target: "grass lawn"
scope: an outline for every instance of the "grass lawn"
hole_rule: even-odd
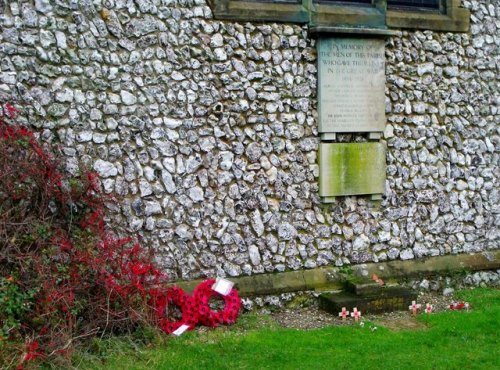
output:
[[[99,342],[96,346],[98,354],[87,352],[74,359],[74,365],[80,368],[103,369],[385,369],[500,369],[500,348],[498,337],[500,318],[500,290],[490,289],[478,289],[471,291],[460,291],[458,297],[471,303],[471,312],[456,311],[425,315],[420,315],[418,319],[425,323],[428,328],[421,330],[396,332],[380,327],[374,332],[366,326],[329,327],[317,330],[303,331],[279,328],[266,316],[247,314],[241,316],[238,323],[231,327],[208,331],[195,331],[176,338],[171,337],[154,342],[148,346],[133,347],[133,341],[113,339]]]

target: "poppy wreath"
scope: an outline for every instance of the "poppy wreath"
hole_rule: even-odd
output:
[[[198,311],[199,321],[204,325],[208,327],[216,327],[220,324],[235,324],[239,311],[241,307],[241,302],[238,293],[234,288],[225,296],[213,290],[212,287],[215,282],[215,279],[208,279],[198,285],[195,289],[193,295],[194,300],[198,305]],[[217,296],[223,299],[225,303],[224,309],[220,311],[212,311],[209,306],[209,301],[212,296]]]
[[[195,302],[195,300],[179,287],[169,287],[165,294],[157,294],[152,302],[153,308],[159,319],[159,325],[162,330],[167,333],[170,334],[183,325],[186,325],[190,328],[187,330],[193,330],[198,321],[198,306]],[[182,315],[181,319],[177,321],[173,321],[166,317],[165,316],[169,305],[174,305],[180,308]]]

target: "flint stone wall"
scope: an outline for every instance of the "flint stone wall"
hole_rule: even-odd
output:
[[[315,41],[308,36],[307,29],[296,25],[222,22],[214,20],[204,0],[58,0],[0,1],[0,100],[28,104],[23,119],[38,129],[42,140],[59,144],[67,160],[67,171],[77,174],[79,166],[86,163],[100,173],[104,190],[121,198],[113,219],[156,249],[158,260],[173,277],[188,279],[215,275],[232,276],[334,265],[484,251],[499,248],[499,205],[498,182],[500,99],[499,88],[500,2],[487,0],[462,2],[471,12],[471,33],[404,32],[386,41],[386,99],[387,125],[383,140],[387,145],[387,179],[384,199],[380,204],[361,197],[340,198],[335,205],[324,206],[319,202],[317,152],[318,148],[316,87],[317,81]],[[339,141],[363,141],[361,136],[342,135]]]

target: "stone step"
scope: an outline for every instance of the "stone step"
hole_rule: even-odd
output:
[[[345,283],[345,287],[346,291],[352,293],[356,295],[377,295],[382,293],[387,287],[382,287],[377,283],[373,281],[369,280],[362,280],[358,281],[352,280],[347,280]]]
[[[405,310],[408,310],[408,307],[417,296],[416,292],[411,291],[405,288],[397,287],[388,287],[382,288],[380,287],[376,294],[369,294],[357,295],[351,292],[331,293],[324,293],[319,296],[319,306],[326,311],[336,315],[341,311],[343,306],[350,311],[355,307],[364,314],[367,313],[380,313]]]

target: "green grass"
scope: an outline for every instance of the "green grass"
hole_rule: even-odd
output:
[[[473,291],[463,291],[459,293],[459,298],[470,302],[473,309],[469,312],[450,312],[428,315],[420,315],[418,319],[425,323],[427,328],[422,330],[394,332],[380,327],[375,332],[358,326],[338,327],[329,327],[317,330],[303,331],[278,328],[268,317],[251,314],[242,315],[238,323],[232,327],[208,331],[191,332],[180,337],[156,340],[149,346],[131,347],[133,342],[115,339],[100,342],[101,350],[96,354],[86,353],[73,364],[81,368],[105,369],[385,369],[500,369],[498,334],[500,315],[500,291],[492,289],[478,289]]]

